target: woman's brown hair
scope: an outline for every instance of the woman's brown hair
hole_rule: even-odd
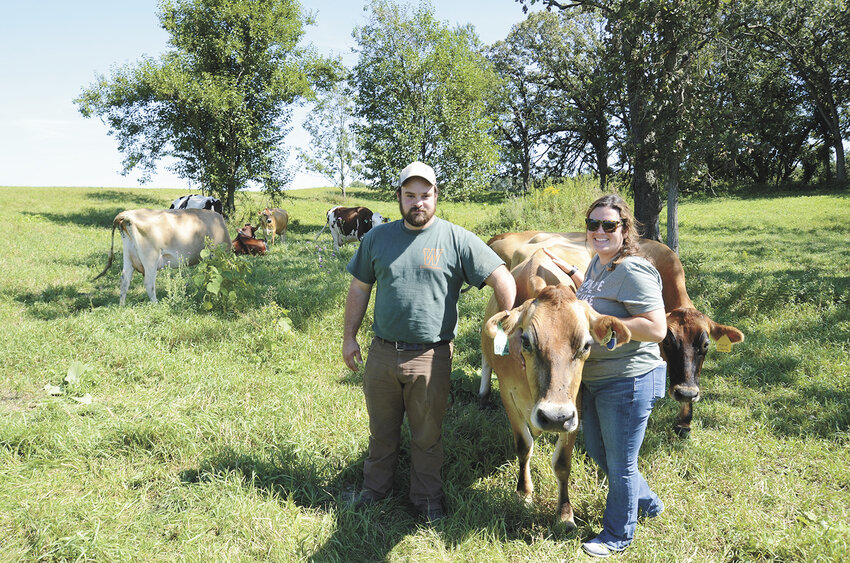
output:
[[[621,250],[615,258],[609,265],[607,269],[612,270],[627,256],[642,256],[638,242],[639,237],[638,233],[638,229],[641,225],[635,218],[629,206],[622,197],[616,194],[608,194],[599,198],[591,204],[587,211],[586,216],[588,218],[593,210],[600,207],[607,207],[617,210],[622,220],[623,241]]]

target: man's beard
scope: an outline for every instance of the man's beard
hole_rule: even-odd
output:
[[[420,227],[425,225],[432,218],[434,214],[433,212],[429,214],[427,210],[424,209],[418,212],[417,208],[413,207],[410,208],[406,214],[404,211],[401,202],[399,202],[399,209],[402,216],[406,222],[415,227]]]

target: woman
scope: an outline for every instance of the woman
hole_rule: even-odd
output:
[[[618,195],[606,195],[595,201],[586,214],[587,240],[596,253],[577,292],[579,298],[588,302],[598,313],[619,317],[631,331],[631,342],[612,351],[595,343],[584,366],[582,380],[582,420],[586,451],[607,475],[609,484],[602,530],[598,536],[582,545],[582,549],[591,556],[606,557],[612,552],[624,550],[633,539],[639,513],[647,517],[657,516],[665,508],[638,470],[637,461],[650,413],[656,400],[664,395],[666,368],[657,345],[666,335],[666,320],[658,271],[644,258],[639,256],[638,237],[634,218],[626,202]],[[569,275],[575,267],[553,257],[557,265]]]

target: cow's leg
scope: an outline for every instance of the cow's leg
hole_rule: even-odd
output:
[[[492,368],[487,361],[486,356],[482,355],[481,375],[479,391],[478,393],[479,407],[483,409],[488,405],[491,392],[491,384]]]
[[[565,524],[568,530],[576,529],[573,510],[569,498],[568,488],[571,469],[571,462],[573,449],[577,434],[577,432],[561,433],[553,454],[552,463],[552,468],[557,480],[559,484],[559,490],[557,514],[559,521]]]
[[[517,495],[526,503],[532,503],[533,486],[530,469],[530,461],[533,450],[533,437],[527,424],[519,412],[515,405],[508,403],[507,394],[502,394],[502,400],[504,405],[511,425],[519,464],[519,472],[517,486]]]
[[[286,228],[284,228],[281,233],[280,238],[281,238],[281,242],[285,242],[286,238]]]
[[[125,304],[126,297],[134,271],[130,255],[131,250],[128,246],[127,242],[125,241],[123,252],[123,266],[120,278],[120,292],[119,305],[122,306]]]
[[[693,415],[693,403],[689,401],[680,403],[680,410],[677,416],[674,428],[675,433],[681,438],[686,438],[689,436],[691,429],[691,423]]]

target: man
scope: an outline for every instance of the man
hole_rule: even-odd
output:
[[[431,522],[444,518],[441,471],[442,459],[441,426],[448,402],[453,344],[458,316],[457,303],[463,282],[479,288],[486,284],[493,288],[500,308],[513,309],[516,292],[515,282],[501,259],[474,234],[434,215],[439,192],[434,171],[430,166],[416,160],[402,171],[396,192],[402,219],[374,227],[364,238],[346,269],[353,275],[346,301],[343,352],[346,365],[355,372],[362,359],[356,337],[368,305],[373,284],[377,283],[372,341],[364,374],[364,391],[370,424],[369,452],[365,462],[363,487],[353,500],[358,504],[368,504],[386,497],[391,491],[394,467],[399,449],[401,425],[406,412],[411,435],[410,502]]]

